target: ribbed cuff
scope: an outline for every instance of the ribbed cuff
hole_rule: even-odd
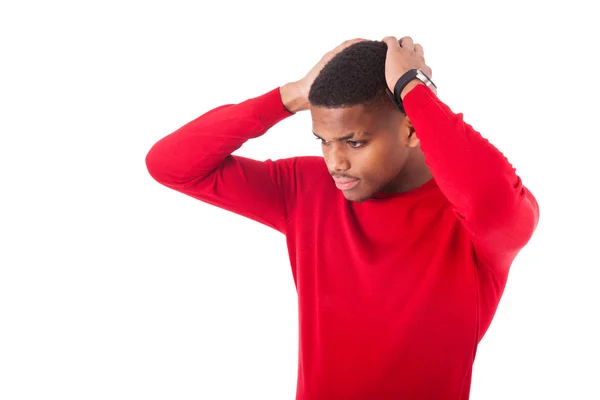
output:
[[[278,87],[252,100],[253,111],[258,120],[263,126],[264,129],[268,129],[284,119],[293,115],[295,115],[285,108],[282,101],[279,87]]]
[[[417,85],[412,89],[404,96],[403,103],[406,113],[406,115],[410,118],[419,114],[424,108],[433,103],[439,101],[436,95],[428,86],[419,84],[421,85]]]

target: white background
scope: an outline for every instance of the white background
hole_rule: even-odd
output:
[[[593,12],[578,1],[437,2],[399,1],[341,2],[147,2],[10,2],[0,6],[0,175],[1,179],[0,322],[0,399],[294,399],[298,350],[296,298],[284,236],[270,228],[172,191],[154,181],[147,172],[144,157],[155,142],[211,108],[255,97],[302,76],[328,51],[346,39],[409,35],[423,46],[441,99],[504,152],[540,203],[541,219],[533,239],[517,258],[495,318],[478,351],[472,379],[471,399],[600,399],[599,267],[598,120],[598,24]],[[309,111],[280,122],[263,136],[248,142],[236,153],[262,160],[301,155],[320,155],[320,145],[312,136]]]

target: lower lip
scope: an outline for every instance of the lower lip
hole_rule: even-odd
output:
[[[349,190],[354,188],[359,182],[359,180],[356,180],[351,182],[345,183],[340,183],[336,182],[335,184],[338,189],[343,190]]]

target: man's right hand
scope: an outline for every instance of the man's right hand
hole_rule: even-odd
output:
[[[317,64],[300,80],[284,85],[281,89],[281,94],[284,104],[288,110],[295,112],[308,109],[309,107],[308,95],[313,82],[326,64],[337,54],[347,47],[356,43],[367,40],[367,39],[359,38],[345,41],[325,54]]]

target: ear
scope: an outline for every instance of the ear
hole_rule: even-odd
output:
[[[405,117],[403,122],[405,135],[405,142],[407,147],[411,147],[411,148],[415,147],[419,144],[419,140],[417,136],[416,131],[412,124],[412,123],[408,117]]]

